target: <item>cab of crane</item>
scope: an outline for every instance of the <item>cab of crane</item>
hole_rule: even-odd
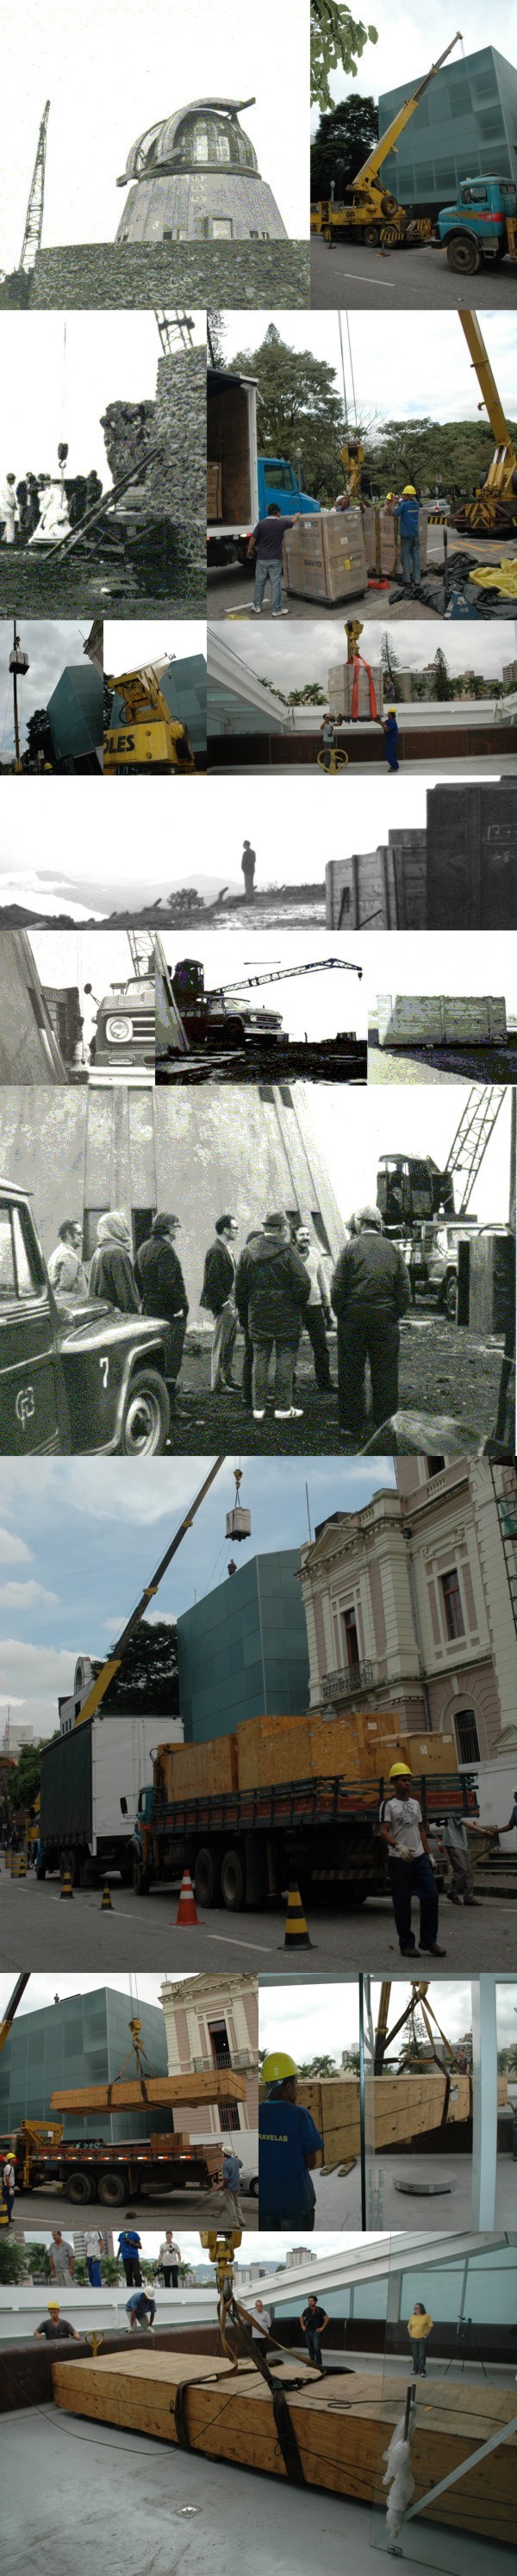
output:
[[[201,961],[190,958],[186,958],[176,962],[172,979],[172,987],[175,998],[180,1006],[197,1003],[204,999],[204,969]]]

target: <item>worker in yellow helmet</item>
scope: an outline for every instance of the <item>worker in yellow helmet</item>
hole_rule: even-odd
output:
[[[415,487],[409,483],[404,486],[402,495],[395,504],[394,517],[399,524],[401,544],[402,572],[403,585],[409,589],[420,581],[419,507]]]
[[[401,1955],[415,1956],[416,1946],[411,1920],[411,1902],[413,1893],[418,1897],[420,1906],[420,1927],[419,1950],[440,1959],[447,1954],[438,1944],[438,1898],[428,1840],[418,1799],[412,1795],[412,1776],[409,1764],[399,1759],[392,1764],[389,1777],[393,1789],[380,1807],[380,1835],[387,1845],[390,1889]]]
[[[399,735],[396,709],[392,706],[388,711],[383,723],[386,747],[386,756],[389,770],[394,773],[399,771],[398,748]]]
[[[316,2204],[311,2172],[323,2147],[323,2140],[309,2112],[297,2103],[298,2076],[295,2060],[285,2051],[273,2050],[264,2059],[260,2077],[267,2090],[267,2099],[259,2106],[259,2191],[261,2228],[313,2230]]]

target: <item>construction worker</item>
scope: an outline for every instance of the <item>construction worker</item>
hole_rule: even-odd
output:
[[[179,2267],[182,2261],[181,2247],[173,2239],[171,2230],[166,2230],[166,2234],[159,2247],[157,2261],[157,2273],[163,2280],[163,2284],[168,2290],[171,2286],[176,2289],[179,2285]]]
[[[314,2229],[316,2197],[310,2174],[323,2147],[323,2140],[309,2112],[297,2104],[298,2077],[294,2059],[286,2052],[276,2050],[266,2055],[262,2068],[262,2079],[267,2089],[267,2099],[259,2107],[259,2135],[260,2223],[262,2229],[285,2230],[299,2227],[310,2232]]]
[[[118,2253],[116,2258],[117,2262],[122,2262],[127,2288],[142,2287],[142,2276],[140,2266],[140,2256],[142,2249],[142,2241],[137,2231],[126,2227],[118,2236]]]
[[[399,771],[399,763],[397,755],[399,735],[396,709],[393,707],[388,710],[387,717],[383,721],[383,727],[386,745],[386,756],[389,769],[393,772]]]
[[[244,878],[244,896],[247,903],[254,903],[254,882],[256,859],[256,855],[249,841],[245,839],[243,847],[243,852],[241,860],[241,868]]]
[[[217,2178],[213,2187],[222,2201],[222,2226],[242,2227],[243,2216],[240,2198],[242,2167],[242,2160],[233,2147],[228,2147],[223,2156],[220,2180]]]
[[[70,2241],[64,2238],[61,2229],[52,2229],[51,2241],[49,2253],[51,2278],[69,2285],[73,2283],[75,2264],[75,2255],[73,2246]]]
[[[420,580],[419,508],[415,487],[408,483],[403,489],[402,497],[394,505],[394,516],[400,526],[402,569],[402,579],[404,586],[410,588]]]
[[[255,554],[255,577],[252,613],[261,614],[266,582],[269,574],[273,618],[289,615],[288,609],[282,605],[282,555],[284,536],[292,525],[292,517],[281,515],[278,504],[270,504],[265,518],[258,522],[249,541],[247,552],[249,559]]]
[[[309,2294],[308,2304],[301,2314],[299,2321],[304,2332],[309,2360],[321,2370],[323,2369],[320,2338],[329,2323],[328,2315],[319,2305],[315,2294]]]
[[[378,1429],[398,1408],[399,1321],[412,1303],[407,1267],[402,1254],[384,1233],[380,1209],[367,1205],[355,1211],[350,1235],[338,1259],[331,1286],[332,1306],[338,1321],[338,1405],[340,1428],[359,1447],[362,1435],[364,1375],[367,1357],[370,1365],[374,1427]]]
[[[474,1879],[466,1827],[462,1817],[451,1813],[446,1815],[441,1826],[439,1840],[445,1851],[450,1866],[451,1878],[446,1892],[449,1900],[456,1905],[462,1902],[466,1906],[477,1906],[481,1903],[474,1891]]]
[[[152,2329],[156,2312],[156,2301],[141,2288],[134,2291],[126,2303],[126,2313],[129,2317],[129,2332]]]
[[[387,1845],[391,1896],[401,1955],[415,1955],[416,1945],[411,1924],[411,1899],[414,1892],[420,1902],[420,1929],[419,1950],[441,1959],[447,1954],[438,1944],[438,1899],[427,1834],[423,1823],[420,1802],[411,1795],[412,1776],[409,1764],[398,1760],[391,1767],[389,1778],[393,1785],[392,1793],[382,1802],[380,1810],[380,1835]]]
[[[322,766],[329,773],[332,765],[332,756],[336,748],[336,737],[334,721],[329,717],[325,717],[320,726],[320,732],[322,736],[323,748]]]
[[[9,2155],[3,2165],[2,2188],[3,2201],[7,2211],[7,2222],[9,2226],[11,2222],[16,2186],[16,2179],[14,2163]]]
[[[77,2333],[69,2321],[61,2316],[61,2312],[57,2302],[51,2300],[48,2304],[49,2314],[35,2331],[35,2340],[43,2339],[48,2341],[57,2340],[61,2338],[79,2340]]]

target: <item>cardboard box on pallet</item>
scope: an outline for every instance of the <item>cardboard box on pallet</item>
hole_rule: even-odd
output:
[[[379,577],[395,576],[401,569],[401,558],[399,524],[390,508],[377,503],[370,503],[363,512],[363,530],[368,572]],[[425,571],[427,564],[427,535],[428,523],[427,512],[419,509],[419,532],[421,571]]]
[[[318,601],[323,604],[361,595],[367,589],[367,567],[360,509],[351,509],[345,513],[322,513],[307,519],[297,516],[285,536],[283,553],[284,575],[288,592]]]
[[[373,687],[377,715],[382,718],[383,704],[383,674],[381,665],[371,663],[368,670],[360,660],[356,676],[353,664],[344,663],[328,668],[328,696],[330,712],[333,717],[343,716],[351,720],[356,697],[355,711],[359,721],[372,720],[371,683]],[[354,684],[357,675],[357,692]]]

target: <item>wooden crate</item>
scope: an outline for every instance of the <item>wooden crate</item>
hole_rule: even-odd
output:
[[[230,2070],[218,2072],[153,2077],[145,2078],[145,2092],[140,2079],[124,2078],[109,2084],[99,2084],[77,2088],[56,2090],[51,2097],[51,2111],[116,2110],[180,2104],[186,2107],[246,2100],[246,2082],[244,2077]]]
[[[166,1794],[171,1799],[222,1794],[236,1790],[238,1785],[236,1736],[229,1733],[203,1743],[187,1743],[166,1748]]]
[[[237,1751],[239,1788],[246,1789],[310,1777],[310,1723],[306,1716],[261,1716],[244,1722],[237,1727]]]
[[[416,2136],[428,2134],[441,2125],[445,2091],[445,2079],[436,2070],[431,2073],[370,2077],[366,2078],[366,2108],[370,2142],[378,2152],[411,2142]],[[323,2162],[332,2163],[358,2157],[360,2150],[359,2078],[344,2076],[315,2082],[299,2079],[297,2102],[309,2110],[323,2139]],[[470,2110],[470,2082],[468,2076],[452,2075],[447,2125],[467,2120]]]
[[[178,2444],[173,2409],[179,2385],[184,2388],[184,2417],[190,2449],[211,2458],[287,2479],[269,2390],[246,2361],[235,2370],[223,2357],[137,2349],[51,2365],[55,2404],[64,2411]],[[322,2383],[301,2364],[295,2364],[301,2387],[287,2396],[307,2486],[385,2506],[384,2456],[405,2397],[405,2377],[383,2379],[383,2373],[337,2372]],[[442,2382],[417,2383],[411,2465],[415,2483],[415,2502],[517,2414],[515,2391],[455,2384],[450,2377]],[[513,2544],[517,2503],[517,2436],[513,2436],[426,2509],[426,2518]],[[275,2358],[275,2378],[292,2380],[293,2365]]]

